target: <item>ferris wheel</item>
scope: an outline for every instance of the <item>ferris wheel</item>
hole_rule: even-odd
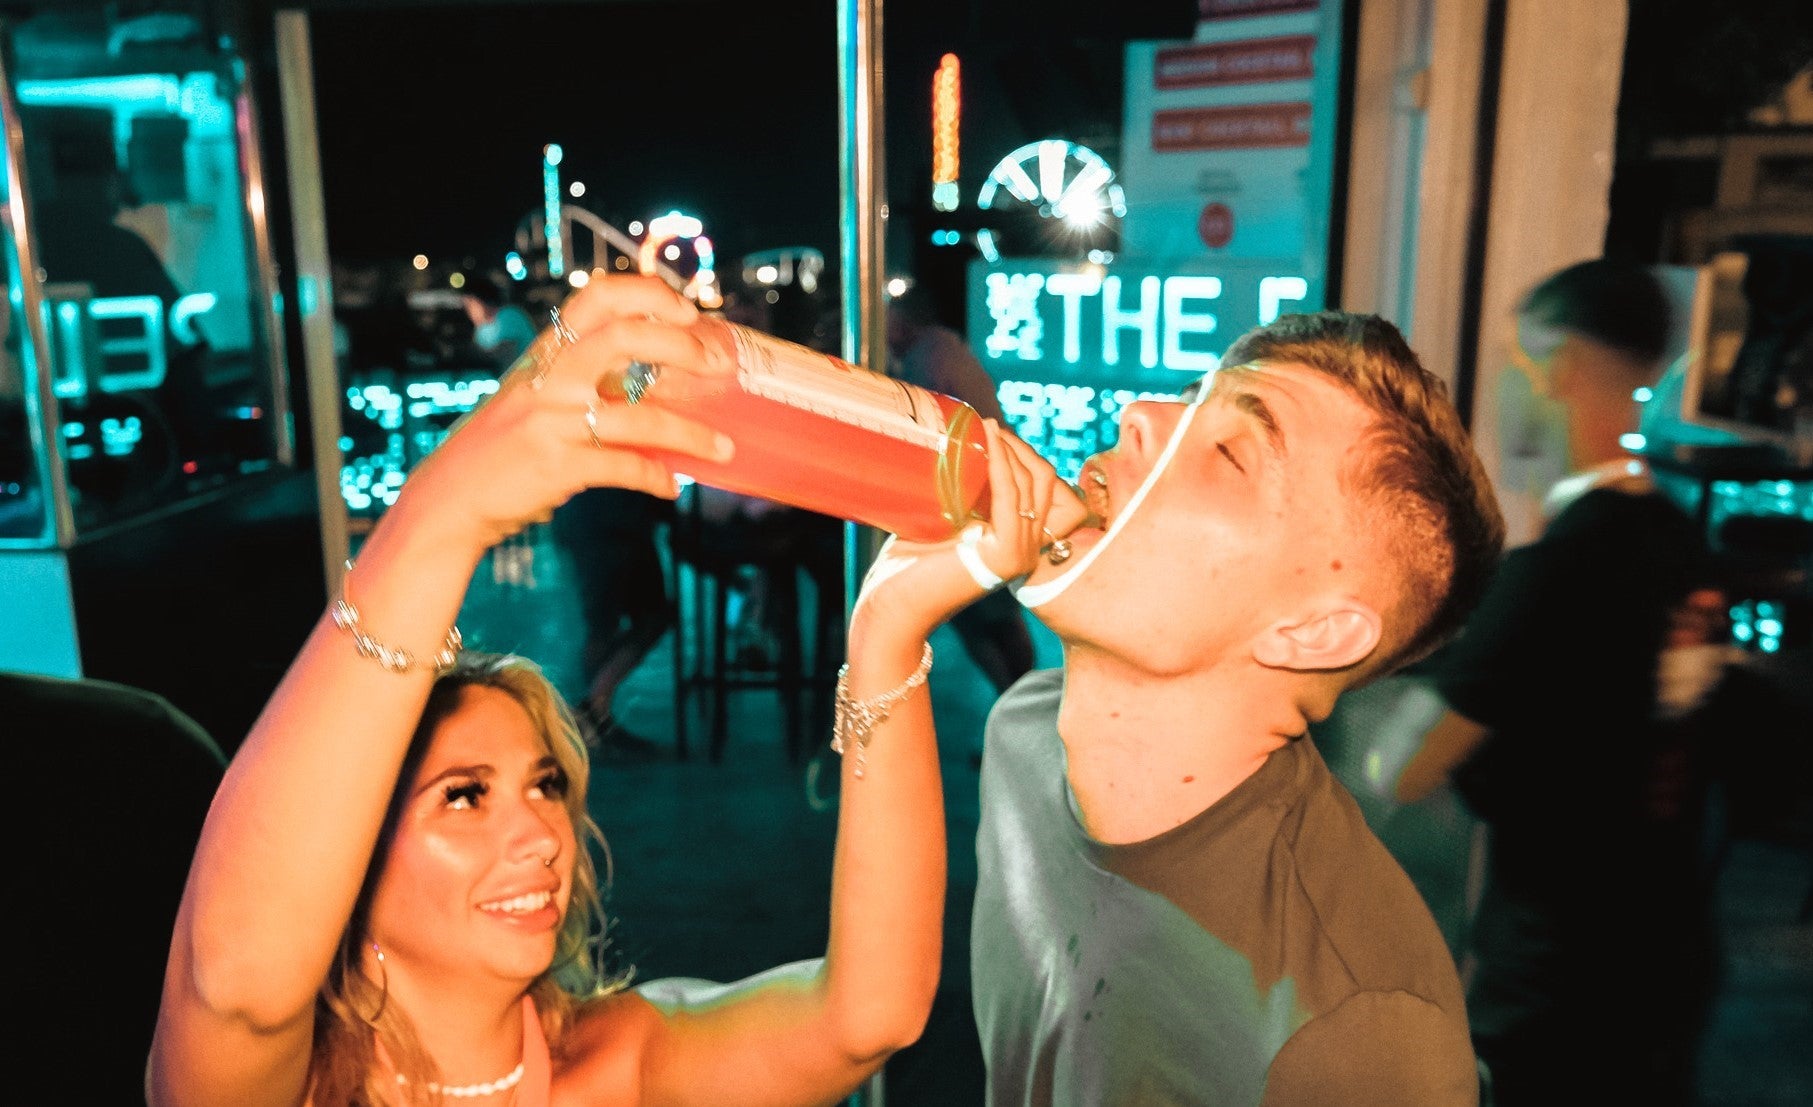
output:
[[[1047,236],[1069,245],[1087,248],[1113,241],[1126,209],[1124,192],[1108,162],[1088,147],[1062,139],[1047,139],[1023,145],[1002,158],[990,172],[978,194],[977,203],[981,210],[998,212],[1008,217],[1031,214],[1046,222]],[[991,263],[999,261],[1000,249],[995,229],[978,230],[975,241],[982,254]]]

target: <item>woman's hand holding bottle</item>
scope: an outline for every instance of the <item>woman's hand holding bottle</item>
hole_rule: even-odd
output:
[[[1028,574],[1038,563],[1045,548],[1081,523],[1087,512],[1051,466],[1022,440],[989,419],[986,426],[989,479],[988,519],[975,521],[954,539],[934,543],[910,542],[893,535],[885,542],[868,571],[851,618],[852,652],[860,638],[880,634],[921,641],[954,613],[1001,583]]]
[[[532,523],[547,519],[555,508],[585,487],[612,486],[641,490],[670,499],[679,493],[672,471],[645,450],[723,462],[734,453],[731,439],[692,418],[653,406],[623,404],[621,382],[633,362],[661,365],[662,371],[712,381],[724,381],[736,373],[733,355],[697,327],[699,311],[657,278],[600,273],[561,308],[557,320],[504,377],[497,392],[456,424],[446,440],[412,473],[393,512],[414,514],[426,505],[456,528],[443,536],[482,551]],[[463,505],[463,512],[446,512],[449,505]]]

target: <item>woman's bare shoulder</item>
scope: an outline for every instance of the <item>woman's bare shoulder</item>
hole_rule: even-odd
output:
[[[553,1105],[580,1104],[633,1104],[639,1101],[641,1067],[650,1038],[662,1019],[657,1009],[634,991],[623,991],[588,1002],[581,1008],[554,1058]]]

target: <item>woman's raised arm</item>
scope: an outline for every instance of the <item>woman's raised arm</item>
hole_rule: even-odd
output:
[[[543,335],[500,385],[412,475],[363,548],[340,605],[319,621],[230,765],[204,826],[176,924],[147,1083],[154,1104],[299,1103],[306,1094],[316,999],[364,880],[391,794],[469,582],[486,550],[587,486],[616,485],[672,497],[676,489],[669,470],[634,451],[642,445],[722,460],[730,444],[705,427],[663,411],[600,401],[600,387],[636,358],[682,372],[720,376],[732,371],[726,352],[708,349],[688,328],[696,309],[654,279],[601,276],[565,306],[560,327]],[[354,630],[386,648],[392,666],[356,647]]]

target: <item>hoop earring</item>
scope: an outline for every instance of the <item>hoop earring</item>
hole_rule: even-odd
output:
[[[373,1013],[369,1016],[359,1013],[361,1020],[374,1027],[386,1008],[388,997],[388,976],[385,955],[376,942],[371,942],[370,947],[374,954],[380,967],[381,992],[378,1004]]]

